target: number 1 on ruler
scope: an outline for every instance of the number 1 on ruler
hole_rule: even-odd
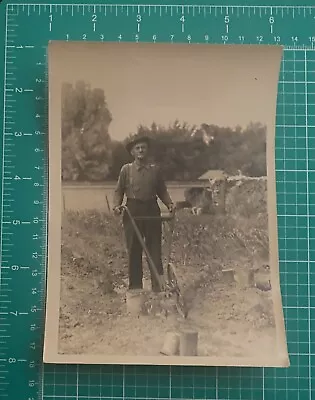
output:
[[[51,33],[52,30],[52,26],[53,16],[51,13],[49,16],[49,30]]]

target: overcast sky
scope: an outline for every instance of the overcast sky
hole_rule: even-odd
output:
[[[181,122],[198,125],[204,123],[233,127],[237,125],[246,126],[250,121],[261,122],[270,128],[274,126],[277,86],[281,54],[280,49],[273,46],[234,46],[137,44],[81,43],[59,43],[55,42],[49,53],[50,73],[49,77],[53,85],[59,85],[63,82],[74,82],[78,80],[84,80],[95,87],[104,89],[109,108],[113,116],[113,120],[110,126],[110,135],[116,139],[122,139],[130,133],[134,133],[139,124],[149,125],[154,121],[159,124],[167,125],[177,119]]]

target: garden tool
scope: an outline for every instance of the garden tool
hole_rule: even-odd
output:
[[[173,235],[175,223],[175,213],[162,213],[159,217],[151,216],[132,217],[132,216],[128,207],[124,205],[120,207],[121,211],[125,211],[128,215],[144,252],[146,255],[150,269],[156,277],[160,290],[171,296],[176,295],[176,306],[177,310],[182,317],[186,318],[188,313],[184,297],[181,292],[176,273],[176,269],[174,264],[170,262]],[[165,264],[167,275],[167,282],[163,282],[160,275],[158,274],[157,269],[152,258],[135,220],[152,219],[156,218],[161,219],[164,229],[163,228],[166,245],[166,260]],[[167,222],[169,226],[168,233],[167,231],[165,225]]]

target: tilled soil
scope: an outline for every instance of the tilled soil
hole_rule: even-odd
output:
[[[62,268],[61,291],[59,351],[64,354],[93,354],[147,356],[159,355],[164,343],[166,333],[190,327],[198,331],[198,355],[203,356],[258,357],[267,351],[271,353],[275,350],[276,336],[271,291],[263,291],[253,287],[243,287],[237,283],[225,282],[219,272],[224,268],[247,268],[255,262],[259,264],[264,256],[268,245],[264,218],[237,223],[230,217],[223,217],[180,215],[177,220],[172,253],[172,259],[176,266],[179,281],[189,307],[188,318],[185,320],[172,309],[167,310],[167,301],[159,312],[151,313],[137,317],[128,314],[126,308],[127,272],[126,255],[121,227],[119,220],[92,212],[87,214],[65,214],[63,224]],[[145,287],[150,290],[148,275],[146,271]]]
[[[73,277],[62,277],[62,301],[60,321],[60,353],[85,354],[127,355],[149,356],[159,355],[163,345],[165,336],[168,331],[177,331],[183,328],[191,327],[198,331],[199,341],[198,355],[203,356],[228,356],[253,357],[261,355],[267,350],[272,351],[275,345],[275,329],[271,311],[272,307],[270,292],[262,292],[255,288],[242,289],[235,284],[219,283],[213,284],[209,292],[198,291],[190,303],[191,307],[186,321],[177,313],[166,314],[162,312],[158,315],[143,315],[135,317],[127,313],[124,294],[106,295],[97,292],[91,281],[84,282]]]

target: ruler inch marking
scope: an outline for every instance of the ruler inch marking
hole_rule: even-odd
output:
[[[11,196],[12,191],[16,189],[19,190],[17,186],[12,188],[7,187],[8,179],[9,169],[14,167],[7,163],[13,162],[8,157],[13,158],[17,156],[17,154],[8,152],[13,151],[8,147],[13,145],[7,141],[12,139],[13,133],[9,131],[15,128],[7,125],[13,123],[7,119],[12,119],[11,113],[15,113],[17,100],[19,102],[17,106],[23,103],[23,98],[18,96],[17,92],[20,92],[20,87],[18,91],[11,91],[9,90],[12,85],[8,80],[16,79],[15,75],[17,70],[15,65],[18,61],[19,53],[12,53],[19,47],[22,49],[30,49],[36,47],[31,43],[18,47],[14,40],[18,43],[17,35],[9,34],[15,31],[15,29],[11,29],[19,25],[8,21],[8,11],[6,14],[6,28],[5,51],[5,64],[4,85],[7,90],[4,93],[4,102],[3,106],[4,114],[4,132],[6,133],[3,138],[4,142],[3,153],[2,199],[3,199],[1,208],[5,207],[5,213],[1,213],[1,219],[2,229],[12,225],[7,223],[4,227],[7,218],[5,214],[12,211],[7,209],[6,204],[6,200],[14,201],[14,199],[7,199],[7,196]],[[6,314],[1,314],[4,318],[0,318],[1,348],[0,354],[3,358],[9,355],[12,350],[12,345],[14,342],[15,334],[9,330],[12,320],[18,311],[18,305],[15,305],[14,296],[11,301],[11,284],[3,282],[10,282],[13,278],[19,280],[18,272],[13,272],[14,275],[11,276],[11,266],[13,266],[14,262],[10,262],[9,264],[7,260],[13,258],[8,246],[14,245],[6,242],[7,237],[6,234],[14,234],[11,232],[7,232],[7,230],[1,229],[1,265],[1,283],[2,289],[0,299],[0,309],[2,313],[8,313]],[[32,286],[38,288],[39,294],[42,290],[37,282],[38,281],[43,285],[40,273],[35,274],[37,263],[41,264],[37,268],[41,269],[43,265],[40,260],[34,260],[34,265],[32,269],[32,275],[34,274]],[[1,384],[7,380],[8,383],[6,388],[0,392],[0,396],[9,395],[7,392],[10,388],[7,388],[14,379],[12,377],[13,371],[10,370],[8,379],[1,380]],[[40,6],[28,5],[24,8],[29,15],[37,15],[38,10],[42,10]],[[23,379],[23,387],[26,396],[30,398],[34,397],[30,392],[34,390],[27,386],[29,385],[27,380],[25,377],[25,383]],[[28,313],[24,313],[24,317],[26,322],[26,335],[28,331],[30,320],[37,318],[37,316]],[[37,372],[35,368],[30,375],[28,369],[24,369],[28,376],[33,377],[32,383],[33,382],[38,385]],[[17,362],[27,364],[27,360],[22,351],[18,354],[20,358],[16,358]],[[42,312],[42,302],[37,301],[37,298],[33,305],[36,306],[36,311]],[[22,91],[33,95],[34,88],[28,87]],[[36,335],[36,340],[40,341],[40,337],[37,338],[38,323],[34,325],[34,331]],[[26,215],[20,217],[20,222],[23,223]],[[34,334],[30,334],[30,340],[35,340]],[[38,251],[38,259],[42,256],[43,252]],[[33,244],[31,248],[35,249],[38,247]],[[23,7],[17,6],[16,8],[21,10]],[[54,12],[59,11],[59,8],[55,8]],[[5,272],[10,275],[4,277]],[[11,313],[9,314],[8,306],[10,307]],[[8,326],[7,330],[1,329]],[[42,223],[42,219],[38,219],[39,222]],[[8,343],[8,347],[2,346]],[[44,301],[43,297],[39,300]],[[12,360],[12,366],[15,364]],[[13,99],[9,98],[14,95]],[[2,269],[6,267],[6,271]],[[14,391],[15,387],[11,387]],[[8,266],[4,267],[5,265],[12,265]],[[13,229],[19,229],[17,227]],[[42,160],[37,162],[42,162]]]
[[[5,29],[4,52],[4,56],[5,60],[4,67],[4,87],[7,88],[7,78],[8,80],[7,71],[8,67],[7,63],[8,49],[8,23],[9,5],[7,5],[5,15]],[[1,182],[2,189],[1,204],[1,228],[3,227],[4,209],[4,193],[5,189],[4,180],[4,173]],[[6,106],[7,94],[5,89],[3,92],[3,116],[4,114],[3,123],[3,132],[7,131],[6,130],[6,124],[5,120],[6,110]],[[3,229],[1,229],[0,240],[0,265],[3,265],[4,261],[3,248],[4,243],[3,240]],[[6,171],[5,166],[5,161],[6,157],[5,150],[5,140],[6,136],[3,134],[2,151],[2,172]],[[0,268],[0,283],[2,287],[2,278],[3,274],[2,272],[2,268]],[[7,341],[4,341],[4,344],[7,344]],[[8,384],[10,382],[7,380]]]

